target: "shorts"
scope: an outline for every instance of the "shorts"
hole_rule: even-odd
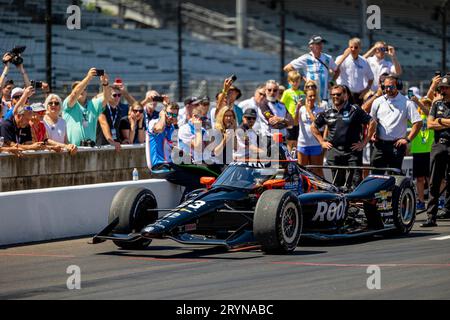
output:
[[[303,147],[298,146],[297,149],[297,151],[307,156],[318,156],[322,155],[322,147],[319,145],[315,146],[311,146]]]
[[[413,178],[422,177],[429,177],[430,175],[430,153],[414,153],[413,155],[412,153],[413,159]]]
[[[298,126],[293,126],[293,128],[291,129],[287,129],[287,140],[293,140],[297,141],[299,133],[299,126],[297,125]]]

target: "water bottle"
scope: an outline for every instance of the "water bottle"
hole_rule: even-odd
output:
[[[138,181],[139,179],[139,174],[137,168],[134,168],[134,169],[132,173],[132,180],[134,181]]]

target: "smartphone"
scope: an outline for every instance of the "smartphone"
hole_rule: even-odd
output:
[[[413,91],[411,90],[413,89],[408,89],[407,95],[410,100],[414,95]]]
[[[163,102],[164,100],[165,99],[161,96],[156,96],[151,99],[155,102]]]
[[[96,76],[104,76],[104,69],[96,69]]]
[[[231,79],[232,82],[235,82],[237,80],[237,76],[233,74],[234,75],[231,75],[229,79]]]
[[[36,90],[37,89],[42,89],[42,81],[37,81],[31,80],[30,82],[32,87]]]

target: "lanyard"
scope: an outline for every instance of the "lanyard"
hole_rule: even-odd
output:
[[[110,116],[110,117],[112,121],[112,127],[114,127],[119,113],[117,109],[116,110],[114,117],[113,118],[113,113],[110,106],[108,104],[108,109]]]

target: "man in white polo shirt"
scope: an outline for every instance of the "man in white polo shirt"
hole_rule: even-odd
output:
[[[369,64],[363,57],[359,55],[362,46],[360,38],[353,38],[349,40],[349,46],[345,51],[343,55],[337,57],[336,61],[336,65],[338,65],[340,71],[340,75],[337,81],[338,84],[345,85],[349,88],[352,94],[354,104],[361,106],[365,95],[370,89],[374,80],[374,76]]]
[[[379,168],[394,168],[401,169],[407,146],[420,130],[422,125],[422,120],[418,112],[414,103],[399,92],[399,79],[393,76],[386,76],[382,88],[386,94],[374,100],[370,114],[375,121],[371,126],[376,126],[376,132],[377,138],[375,143],[371,161],[373,166]],[[408,119],[413,124],[409,135],[407,132]]]

